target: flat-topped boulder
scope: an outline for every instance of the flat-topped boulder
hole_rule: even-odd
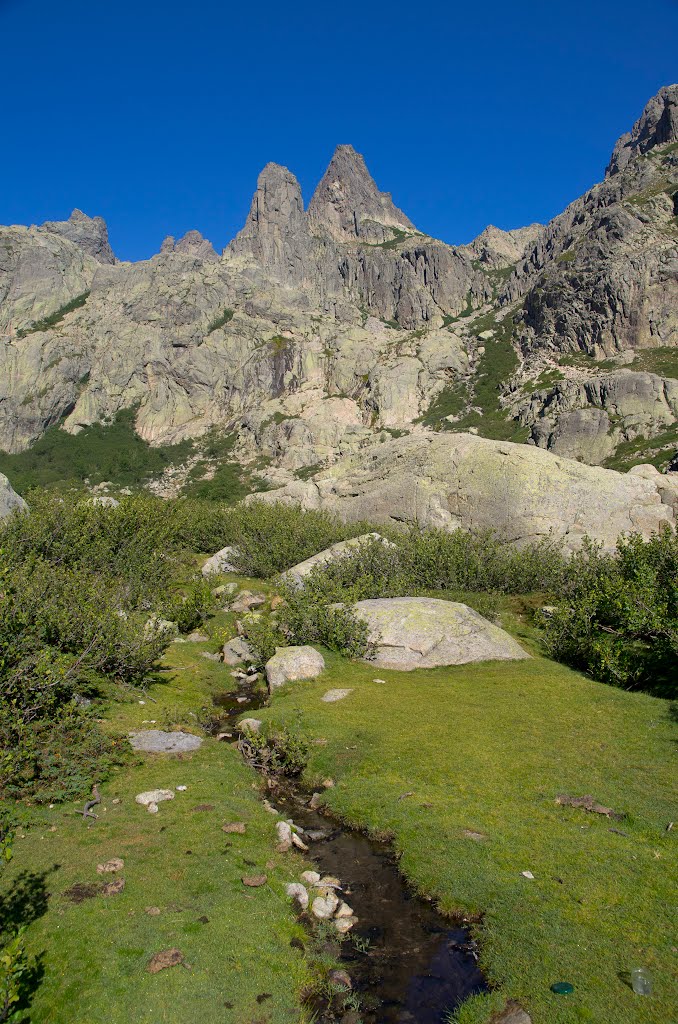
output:
[[[292,567],[283,574],[283,578],[300,587],[303,583],[304,578],[310,574],[316,567],[320,567],[339,560],[349,555],[361,546],[372,541],[379,541],[387,546],[392,546],[390,542],[374,531],[343,541],[338,542]]]
[[[265,667],[268,684],[271,690],[281,686],[290,681],[315,678],[325,669],[325,663],[321,654],[312,647],[304,645],[278,648],[272,658],[267,662]]]
[[[369,638],[376,651],[368,660],[379,667],[409,671],[414,669],[463,664],[476,661],[525,659],[530,657],[510,635],[464,604],[431,598],[403,597],[399,598],[364,600],[354,606],[355,614],[368,624]]]
[[[197,750],[202,744],[202,739],[192,734],[179,731],[169,732],[154,729],[133,732],[129,733],[130,743],[133,749],[140,752],[176,754]]]

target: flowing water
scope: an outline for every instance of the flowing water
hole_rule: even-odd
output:
[[[446,1024],[449,1012],[470,995],[488,990],[477,964],[476,948],[467,928],[442,916],[429,901],[416,895],[399,872],[395,858],[386,843],[376,841],[309,807],[309,794],[288,780],[271,784],[270,802],[286,817],[305,830],[303,837],[320,874],[336,876],[342,883],[342,896],[360,920],[350,933],[331,942],[328,947],[351,977],[353,989],[359,996],[361,1008],[358,1016],[344,1015],[344,1021],[359,1020],[366,1024]],[[234,721],[265,703],[262,696],[243,688],[238,695],[226,694],[216,701],[237,739]],[[319,1024],[343,1019],[325,1000],[314,1004]],[[247,699],[238,703],[237,696]]]

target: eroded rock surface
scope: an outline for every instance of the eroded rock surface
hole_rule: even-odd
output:
[[[22,511],[27,509],[26,502],[13,489],[8,479],[4,474],[0,473],[0,519],[5,517],[18,510]]]

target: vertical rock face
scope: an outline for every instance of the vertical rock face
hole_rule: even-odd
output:
[[[247,255],[257,262],[262,270],[282,282],[294,282],[303,279],[303,263],[308,250],[308,235],[300,185],[296,178],[286,167],[273,163],[268,163],[260,174],[246,223],[229,247],[227,252],[234,255]]]
[[[416,230],[410,220],[395,206],[389,193],[380,192],[368,171],[363,157],[349,145],[339,145],[336,150],[328,168],[320,182],[309,205],[308,216],[312,229],[321,234],[327,234],[337,242],[354,242],[358,240],[374,244],[378,244],[391,239],[395,233],[386,229],[394,228],[407,232]]]
[[[606,172],[607,178],[623,169],[633,157],[643,154],[654,147],[667,145],[678,142],[678,84],[661,88],[648,102],[642,114],[629,133],[622,135],[616,145]]]
[[[84,252],[91,256],[98,262],[104,264],[114,264],[116,260],[109,243],[106,223],[100,216],[91,218],[76,208],[67,221],[59,222],[46,222],[41,226],[45,230],[65,238],[79,246]]]

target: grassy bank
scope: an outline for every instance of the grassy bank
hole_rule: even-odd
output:
[[[301,989],[309,984],[312,968],[304,952],[289,943],[307,940],[284,893],[284,884],[304,869],[290,855],[276,853],[275,820],[265,811],[259,797],[257,777],[227,744],[207,738],[198,752],[180,757],[140,756],[103,785],[99,820],[89,827],[70,804],[26,812],[26,822],[15,841],[14,858],[3,875],[3,910],[27,927],[28,952],[41,958],[45,976],[36,987],[30,1011],[30,1024],[177,1024],[222,1021],[226,1024],[295,1024],[305,1018],[299,1002]],[[114,731],[154,727],[143,720],[155,719],[158,729],[179,723],[197,732],[195,715],[234,682],[225,666],[201,658],[205,644],[176,644],[167,653],[165,679],[126,703],[113,706],[105,728]],[[67,893],[76,884],[98,884],[119,876],[97,874],[96,865],[114,857],[124,858],[125,891],[108,899],[98,895],[75,904]],[[173,788],[187,786],[153,816],[133,801],[136,793],[155,788]],[[146,968],[153,954],[171,948],[180,948],[187,964],[150,974]],[[259,888],[245,888],[241,876],[267,874],[267,884]],[[223,834],[222,824],[235,821],[246,822],[246,834]]]
[[[259,716],[327,743],[310,746],[309,782],[331,776],[337,783],[324,797],[333,812],[372,832],[392,836],[405,875],[446,910],[481,913],[482,965],[497,993],[469,1002],[458,1015],[459,1024],[483,1023],[505,997],[516,998],[532,1015],[533,1022],[597,1022],[601,1024],[667,1024],[675,1008],[672,896],[676,883],[675,836],[665,828],[675,815],[672,730],[665,701],[612,689],[544,659],[514,664],[490,663],[407,673],[380,671],[330,655],[327,672],[316,682],[289,684]],[[625,816],[621,821],[555,804],[556,795],[588,795]],[[632,994],[626,973],[635,965],[651,968],[656,993],[647,1000]],[[328,706],[319,700],[328,687],[353,687],[349,697]],[[576,987],[570,997],[553,995],[550,985],[565,979]]]

